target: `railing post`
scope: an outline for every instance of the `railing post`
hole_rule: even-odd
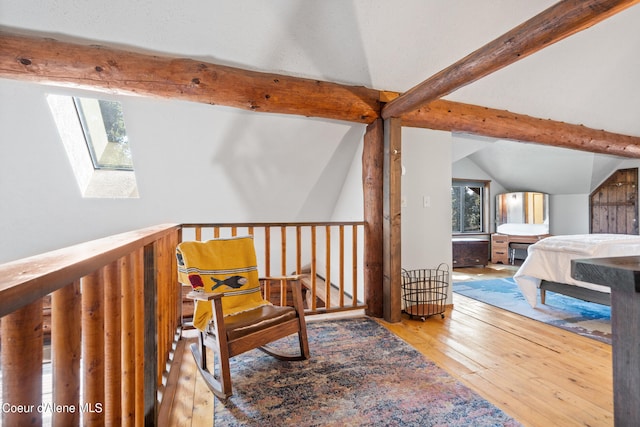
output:
[[[42,426],[42,411],[37,410],[42,401],[42,367],[43,345],[43,303],[40,299],[2,318],[0,323],[2,342],[1,350],[2,368],[2,390],[3,398],[2,425],[9,426]]]
[[[311,258],[310,262],[311,264],[310,268],[311,280],[311,291],[312,297],[311,306],[311,310],[316,310],[317,306],[316,297],[317,293],[316,284],[317,273],[316,262],[317,249],[316,232],[316,226],[311,226]]]
[[[121,400],[122,368],[121,357],[121,282],[118,268],[119,260],[105,267],[105,282],[104,297],[105,319],[104,328],[105,342],[104,346],[105,350],[105,403],[104,413],[106,425],[122,425]]]
[[[325,228],[325,293],[325,308],[330,309],[333,305],[331,299],[331,226],[327,225]]]
[[[57,404],[78,407],[80,400],[80,383],[81,335],[81,305],[80,280],[76,280],[67,286],[60,289],[52,294],[52,319],[51,336],[52,358],[52,371],[53,381],[52,385],[53,401]],[[79,425],[80,417],[79,411],[55,411],[52,415],[52,426],[64,426]]]
[[[81,404],[81,409],[84,425],[91,426],[104,426],[105,378],[104,343],[104,270],[100,269],[82,278],[81,289],[82,312],[81,316],[82,328],[82,364],[83,386],[83,400]]]
[[[344,246],[345,240],[344,231],[344,227],[342,224],[339,228],[339,241],[340,239],[339,249],[339,307],[344,307],[345,278],[344,271],[344,265],[345,261],[344,258],[345,250]]]
[[[264,228],[265,251],[265,276],[271,276],[271,252],[270,229],[269,225]]]
[[[135,382],[134,409],[134,425],[139,426],[143,425],[146,417],[145,406],[145,395],[146,391],[145,382],[145,295],[144,291],[145,285],[144,246],[133,252],[133,265],[134,311],[135,315],[134,320],[134,369]]]
[[[355,224],[352,228],[352,305],[357,307],[358,301],[358,238],[358,229]]]
[[[119,267],[122,295],[121,309],[122,313],[122,334],[121,338],[122,378],[121,392],[122,400],[122,427],[130,427],[135,425],[135,373],[136,369],[135,350],[135,290],[134,286],[135,282],[134,273],[135,258],[134,254],[131,254],[121,259]]]
[[[157,423],[157,416],[158,412],[157,397],[158,386],[157,381],[157,355],[156,302],[157,297],[156,292],[157,281],[156,258],[156,242],[144,246],[144,409],[145,417],[144,422],[145,426],[155,426]]]
[[[287,260],[287,232],[286,234],[287,229],[286,226],[281,226],[281,275],[285,276],[286,274],[287,276],[287,266],[286,268]]]

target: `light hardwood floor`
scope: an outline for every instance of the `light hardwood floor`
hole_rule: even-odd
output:
[[[404,319],[399,323],[391,324],[379,322],[406,341],[453,376],[526,426],[613,426],[613,407],[611,346],[454,294],[453,308],[447,310],[445,320],[437,316],[424,321]],[[183,340],[176,351],[176,361],[179,365],[179,373],[167,386],[177,397],[165,415],[170,426],[211,426],[213,418],[213,396],[200,378],[190,353],[182,350]],[[477,273],[483,278],[510,276],[513,272],[512,266],[493,266],[487,269],[461,269],[454,272],[454,280],[478,280]]]

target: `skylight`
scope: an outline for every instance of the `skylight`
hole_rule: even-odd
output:
[[[50,94],[47,98],[51,110],[62,142],[83,197],[88,198],[139,198],[128,136],[127,137],[122,107],[119,102]]]
[[[74,97],[74,102],[93,164],[95,169],[133,170],[133,166],[121,104],[118,102],[87,98]]]

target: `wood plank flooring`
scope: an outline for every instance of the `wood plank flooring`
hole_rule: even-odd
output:
[[[411,320],[403,316],[402,322],[393,324],[379,322],[405,340],[456,378],[526,426],[613,426],[613,407],[611,346],[454,294],[453,308],[447,310],[445,319],[436,316],[425,321]],[[174,387],[176,397],[166,412],[162,425],[179,426],[213,426],[213,396],[200,377],[188,348],[177,349],[174,363],[180,366],[175,385],[168,384],[167,388]],[[508,276],[513,273],[513,266],[494,266],[488,269],[462,269],[454,271],[454,280],[470,280],[504,275]],[[189,343],[193,338],[180,341],[179,347]]]

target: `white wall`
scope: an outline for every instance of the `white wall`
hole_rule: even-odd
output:
[[[201,104],[133,97],[101,97],[121,101],[131,145],[140,199],[86,199],[81,196],[46,100],[47,92],[85,96],[98,96],[88,92],[58,89],[27,83],[0,79],[0,124],[3,153],[0,157],[0,263],[108,235],[164,222],[308,221],[321,221],[362,218],[361,195],[353,198],[353,207],[343,206],[339,212],[333,212],[362,139],[364,126],[291,116],[260,114]]]
[[[625,159],[616,169],[617,169],[638,168],[640,168],[640,159]],[[594,189],[598,186],[595,184]],[[598,185],[601,183],[599,181]]]
[[[589,194],[578,194],[576,195],[550,195],[549,200],[550,233],[555,235],[588,234],[590,229],[589,224]]]
[[[402,128],[402,162],[406,172],[402,179],[402,198],[407,204],[401,209],[402,221],[402,267],[406,269],[436,269],[442,262],[451,269],[452,254],[451,237],[451,133],[412,128]],[[451,292],[449,288],[448,303],[451,303]]]

